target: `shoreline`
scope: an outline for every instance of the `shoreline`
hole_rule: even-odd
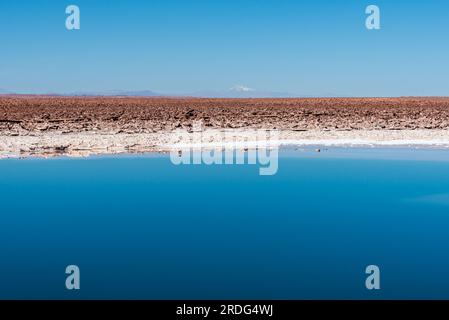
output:
[[[83,157],[100,154],[167,152],[183,143],[185,148],[197,148],[197,143],[206,148],[223,148],[230,145],[235,148],[260,147],[265,144],[276,147],[291,145],[295,146],[390,147],[398,146],[415,148],[420,147],[449,149],[449,97],[367,98],[313,98],[291,99],[223,99],[175,98],[109,97],[5,96],[0,98],[0,158],[43,157],[65,156],[74,157]],[[205,136],[204,140],[198,140],[198,136]],[[267,132],[269,137],[259,136]],[[181,132],[181,138],[176,136]]]
[[[64,156],[69,157],[86,157],[98,155],[138,154],[153,153],[166,153],[174,150],[191,149],[213,150],[227,148],[234,149],[251,148],[316,147],[336,147],[353,148],[368,147],[373,148],[392,147],[438,149],[449,150],[449,130],[404,130],[394,131],[382,130],[334,131],[303,131],[299,132],[282,130],[278,131],[275,139],[267,141],[260,141],[252,130],[226,130],[227,137],[250,137],[246,140],[228,139],[223,135],[224,130],[213,129],[208,131],[207,140],[200,143],[173,142],[173,131],[153,133],[131,134],[84,133],[68,134],[45,134],[29,136],[0,136],[0,159],[36,157],[40,158]],[[200,132],[193,132],[187,137],[192,137]]]

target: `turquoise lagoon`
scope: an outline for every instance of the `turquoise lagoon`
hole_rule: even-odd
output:
[[[449,151],[426,149],[356,149],[334,148],[319,152],[284,149],[280,153],[278,174],[271,176],[259,176],[258,166],[244,165],[222,166],[190,165],[174,166],[166,155],[122,156],[107,157],[9,160],[0,160],[0,298],[9,299],[311,299],[449,299]],[[65,267],[72,264],[79,266],[81,273],[81,290],[71,292],[65,288]],[[374,264],[381,269],[381,290],[371,292],[365,288],[365,267]]]

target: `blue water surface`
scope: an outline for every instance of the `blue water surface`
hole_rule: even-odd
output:
[[[167,156],[141,156],[12,160],[0,160],[0,299],[336,299],[449,299],[449,152],[436,150],[392,149],[334,149],[321,152],[287,150],[280,153],[279,170],[275,176],[259,176],[257,166],[246,165],[222,166],[191,165],[173,166]],[[371,292],[365,288],[365,267],[374,264],[381,268],[381,290]],[[81,290],[71,292],[65,288],[65,267],[74,264],[80,267],[81,273]]]

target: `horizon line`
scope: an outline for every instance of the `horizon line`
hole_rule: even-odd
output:
[[[181,99],[381,99],[420,98],[449,98],[449,96],[439,95],[421,95],[413,96],[415,95],[381,96],[345,96],[337,95],[333,96],[305,95],[278,97],[219,97],[196,96],[182,95],[168,95],[160,94],[144,96],[146,95],[131,95],[109,94],[69,94],[47,93],[0,93],[0,98],[7,97],[49,97],[72,98],[137,98],[156,99],[160,98]]]

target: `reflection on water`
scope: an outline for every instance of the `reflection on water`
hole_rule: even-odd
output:
[[[425,203],[439,205],[449,206],[449,193],[445,194],[434,194],[417,197],[413,199],[408,199],[406,200],[414,202],[419,203]]]

